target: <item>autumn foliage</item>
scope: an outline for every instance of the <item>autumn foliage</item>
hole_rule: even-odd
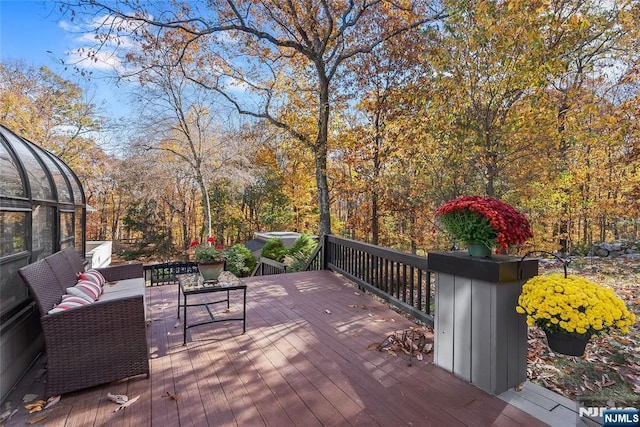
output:
[[[191,240],[213,235],[227,246],[251,239],[253,231],[291,230],[314,235],[326,230],[329,219],[334,234],[417,253],[449,248],[451,241],[442,233],[432,234],[437,207],[468,193],[510,202],[529,220],[529,230],[513,218],[488,217],[496,231],[495,242],[500,247],[525,240],[536,249],[586,253],[594,242],[640,238],[639,72],[637,50],[639,10],[635,2],[620,1],[604,7],[581,1],[553,2],[522,1],[429,2],[208,2],[177,10],[149,13],[146,2],[125,1],[100,9],[101,2],[81,2],[74,19],[91,18],[125,5],[117,22],[171,15],[181,22],[147,21],[147,31],[130,34],[126,25],[102,26],[107,41],[110,29],[140,43],[144,51],[116,52],[124,62],[140,67],[138,76],[146,89],[136,107],[130,135],[119,133],[121,155],[106,154],[91,137],[102,123],[74,86],[47,70],[40,72],[14,64],[3,64],[0,121],[48,148],[72,166],[84,183],[88,203],[98,211],[87,216],[90,238],[134,242],[137,251],[162,252],[166,260],[184,254]],[[77,129],[63,137],[59,129]],[[219,18],[237,24],[226,26]]]

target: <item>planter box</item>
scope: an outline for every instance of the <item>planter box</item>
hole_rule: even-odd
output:
[[[492,394],[499,394],[526,381],[527,349],[527,329],[525,317],[516,313],[515,308],[524,282],[537,274],[538,261],[502,256],[487,258],[470,257],[466,252],[428,253],[429,270],[436,272],[434,349],[434,363]]]

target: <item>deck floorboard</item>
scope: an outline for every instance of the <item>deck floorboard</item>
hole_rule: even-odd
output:
[[[24,394],[33,393],[43,398],[45,376],[38,376],[46,362],[46,355],[40,358],[5,402],[20,410],[6,423],[7,427],[28,425],[29,421],[40,418],[34,425],[55,426],[136,426],[364,426],[540,426],[544,424],[522,411],[433,365],[430,355],[422,361],[410,360],[406,354],[395,355],[370,349],[372,344],[381,342],[392,333],[417,326],[408,319],[351,284],[340,276],[324,271],[248,278],[246,334],[242,334],[242,322],[228,321],[195,327],[187,330],[187,346],[183,345],[182,317],[177,319],[177,285],[147,288],[148,320],[147,338],[149,346],[151,377],[139,376],[64,395],[58,404],[38,414],[28,414],[21,403]],[[215,305],[214,314],[218,319],[237,316],[241,309],[241,292],[232,292],[230,313],[225,313],[225,305]],[[107,393],[141,397],[131,407],[115,412],[116,405],[107,398]],[[203,307],[189,308],[189,324],[206,320],[208,315]]]

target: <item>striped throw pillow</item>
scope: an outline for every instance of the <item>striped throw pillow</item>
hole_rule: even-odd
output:
[[[48,311],[48,314],[52,314],[68,310],[90,304],[87,300],[73,295],[65,294],[63,297],[61,302]]]
[[[90,269],[85,272],[81,272],[78,276],[80,280],[85,280],[90,281],[98,285],[103,286],[106,281],[103,275],[98,271],[94,269]]]

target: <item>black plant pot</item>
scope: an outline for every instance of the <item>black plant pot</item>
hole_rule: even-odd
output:
[[[555,331],[545,331],[549,348],[557,353],[573,356],[581,356],[584,354],[586,346],[590,339],[589,335],[585,335],[582,337],[578,337],[564,333]]]

